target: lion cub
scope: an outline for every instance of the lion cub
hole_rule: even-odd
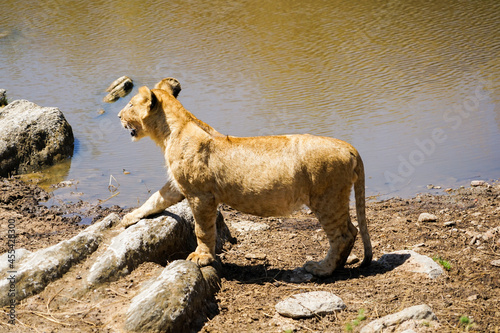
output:
[[[169,176],[166,184],[139,208],[126,215],[120,225],[127,227],[152,214],[157,213],[186,198],[192,210],[195,220],[195,231],[198,247],[188,258],[201,266],[209,265],[215,260],[216,220],[217,208],[220,203],[225,203],[240,211],[261,216],[286,216],[305,204],[315,213],[328,237],[330,244],[328,255],[319,262],[309,261],[303,266],[307,271],[318,276],[326,276],[344,265],[353,247],[358,230],[351,222],[349,212],[349,200],[351,188],[354,184],[357,218],[364,246],[364,259],[361,265],[370,265],[372,258],[372,249],[365,214],[365,178],[362,160],[355,148],[341,140],[310,135],[291,135],[252,137],[234,137],[221,134],[186,110],[176,98],[180,90],[180,83],[174,78],[167,78],[158,83],[152,91],[144,86],[118,114],[124,128],[129,130],[134,142],[148,135],[163,151]]]

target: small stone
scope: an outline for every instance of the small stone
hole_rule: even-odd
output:
[[[360,332],[363,333],[385,332],[394,331],[396,327],[400,327],[407,322],[409,323],[413,322],[415,326],[419,325],[431,326],[435,329],[438,324],[436,316],[428,305],[423,304],[421,305],[414,306],[405,309],[397,313],[391,314],[373,321],[363,327]]]
[[[347,258],[346,265],[351,265],[356,263],[360,260],[356,255],[352,254]]]
[[[494,238],[495,234],[494,236],[494,232],[493,230],[495,229],[491,229],[487,231],[482,235],[483,240],[488,241]]]
[[[267,257],[265,253],[247,253],[245,256],[246,259],[251,260],[265,260]]]
[[[121,97],[125,97],[128,93],[129,94],[133,87],[133,80],[126,76],[122,76],[111,83],[111,85],[105,91],[110,93],[104,97],[103,101],[107,103],[111,103],[115,101]]]
[[[444,222],[444,224],[442,225],[447,226],[454,226],[456,225],[456,221],[447,221],[449,222]]]
[[[105,112],[105,110],[103,109],[99,109],[97,113],[100,115],[104,114]]]
[[[278,313],[283,316],[297,319],[300,318],[308,318],[317,315],[322,315],[331,313],[345,309],[346,307],[342,299],[332,293],[324,291],[316,291],[312,292],[304,293],[294,295],[278,303],[275,307]]]
[[[470,296],[466,299],[469,301],[473,301],[478,299],[478,295],[476,294]]]
[[[500,267],[500,259],[498,260],[494,260],[490,262],[491,265],[496,267]]]
[[[419,215],[418,222],[436,222],[438,218],[434,214],[426,213],[422,213]]]
[[[482,180],[473,180],[470,185],[473,187],[477,187],[486,185],[486,182]]]

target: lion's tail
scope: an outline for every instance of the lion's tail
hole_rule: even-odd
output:
[[[364,167],[363,162],[358,152],[355,153],[357,154],[353,154],[354,162],[354,174],[355,172],[354,181],[354,190],[356,205],[356,211],[358,224],[360,231],[364,247],[364,258],[360,266],[367,266],[371,264],[372,258],[373,256],[371,243],[367,225],[367,221],[365,211],[365,180]]]

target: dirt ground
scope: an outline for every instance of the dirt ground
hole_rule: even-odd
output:
[[[491,186],[471,187],[452,190],[433,190],[410,199],[395,198],[383,201],[372,201],[367,204],[367,214],[375,259],[386,253],[397,250],[412,249],[424,255],[441,259],[441,264],[448,267],[443,276],[433,280],[416,273],[405,273],[398,269],[388,270],[374,263],[370,267],[358,268],[359,263],[348,265],[327,278],[316,278],[306,282],[294,283],[292,271],[308,260],[319,260],[326,254],[328,242],[316,218],[305,209],[287,218],[261,218],[243,214],[225,206],[221,207],[226,222],[237,240],[235,244],[227,243],[221,256],[223,277],[220,292],[215,296],[219,312],[206,322],[200,332],[355,332],[374,319],[399,311],[410,306],[426,303],[432,308],[440,323],[438,331],[447,332],[471,331],[486,332],[500,332],[500,267],[492,266],[492,261],[500,259],[500,186],[498,182],[490,182]],[[163,267],[157,263],[145,263],[128,276],[89,292],[82,290],[81,286],[88,264],[84,262],[69,270],[63,278],[52,283],[41,293],[22,301],[16,308],[17,321],[15,326],[7,325],[7,316],[0,317],[0,332],[118,332],[131,298],[140,290],[141,283],[159,274]],[[126,213],[119,207],[104,208],[81,202],[75,204],[48,208],[41,204],[50,194],[35,186],[13,179],[0,179],[0,253],[7,251],[7,226],[10,220],[15,219],[17,236],[16,249],[25,248],[34,251],[72,237],[84,228],[80,219],[97,221],[111,212]],[[287,297],[303,291],[331,291],[342,299],[348,307],[343,311],[335,314],[299,320],[284,318],[277,314],[274,305]],[[270,227],[266,230],[241,233],[231,227],[233,223],[242,221],[262,222]],[[418,222],[418,215],[423,212],[435,214],[438,218],[437,222]],[[362,243],[359,236],[352,252],[362,260]]]

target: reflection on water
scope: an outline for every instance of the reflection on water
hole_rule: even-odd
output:
[[[113,0],[90,2],[51,0],[29,3],[6,0],[0,17],[0,87],[7,89],[9,100],[25,98],[41,105],[60,107],[73,128],[78,145],[68,171],[46,171],[48,175],[60,174],[48,183],[71,178],[79,181],[78,191],[84,200],[105,199],[112,195],[108,190],[110,175],[118,181],[120,194],[106,203],[133,206],[143,201],[165,181],[161,151],[148,139],[133,144],[115,116],[127,102],[128,97],[113,104],[103,104],[104,89],[117,77],[127,74],[138,85],[152,86],[163,77],[173,76],[179,79],[183,88],[179,98],[186,108],[221,132],[243,136],[305,132],[336,137],[351,142],[362,153],[367,171],[367,190],[370,195],[410,195],[423,190],[430,183],[445,187],[461,185],[473,178],[498,178],[500,173],[500,111],[499,102],[500,4],[496,1],[361,1],[357,2],[317,1],[305,5],[300,1],[251,2],[141,1],[120,2]],[[56,189],[56,193],[67,200],[77,200],[70,192]]]

